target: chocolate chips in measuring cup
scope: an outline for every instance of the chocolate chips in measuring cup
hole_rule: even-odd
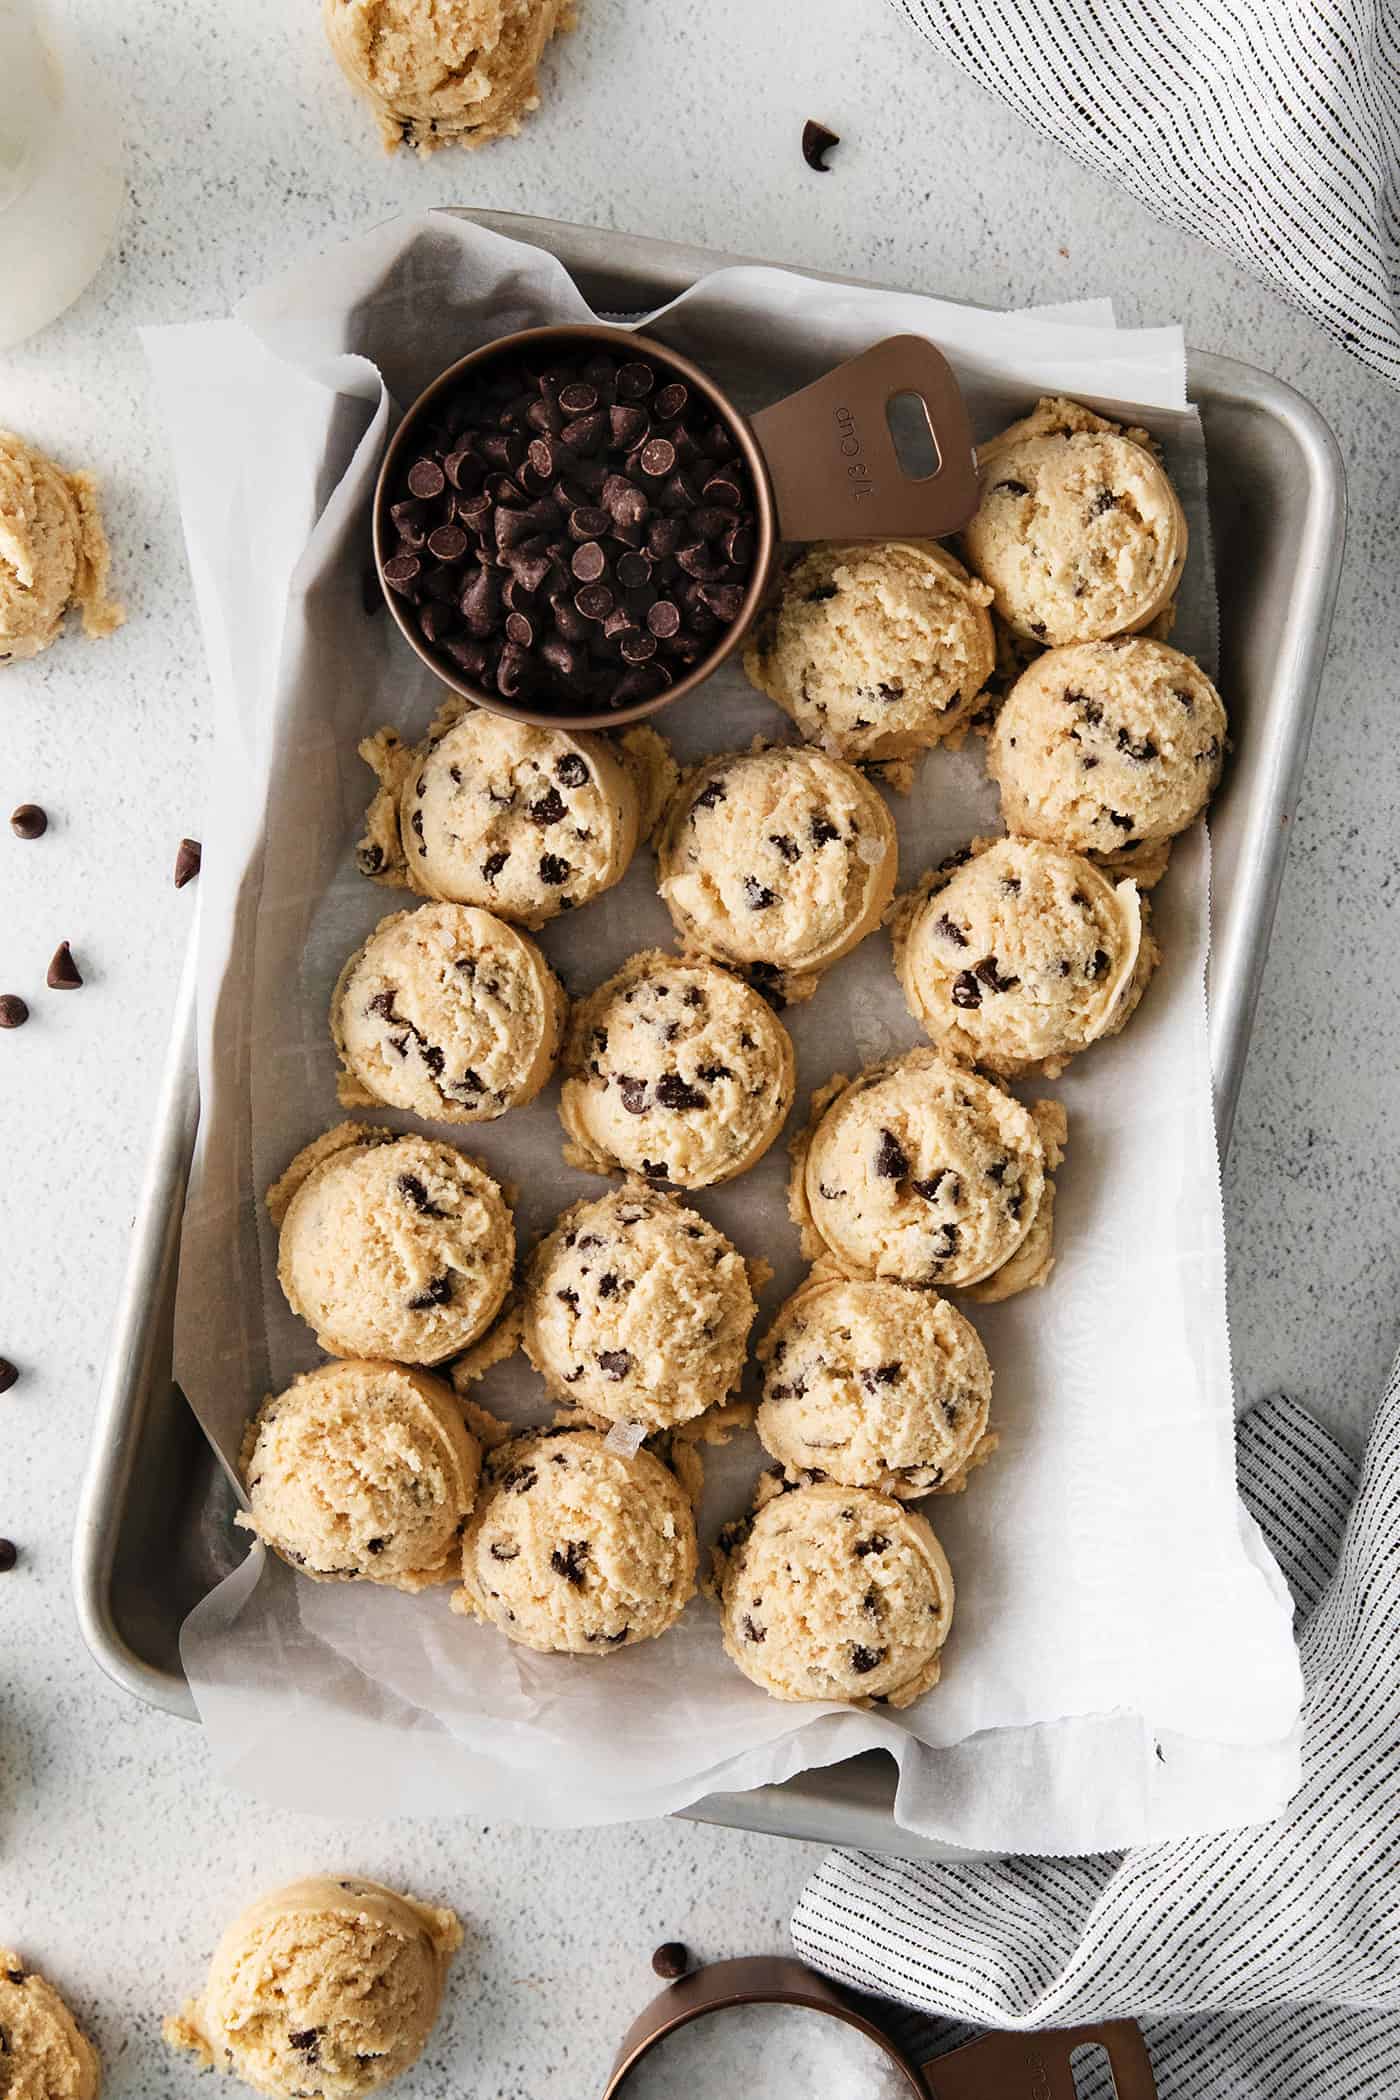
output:
[[[468,374],[408,446],[387,502],[384,582],[413,608],[409,619],[431,649],[464,677],[510,701],[567,713],[629,707],[661,693],[715,652],[740,614],[758,546],[752,478],[730,428],[705,397],[652,358],[597,353]]]

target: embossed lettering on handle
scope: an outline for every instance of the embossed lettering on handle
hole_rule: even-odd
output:
[[[971,426],[957,380],[945,357],[925,338],[910,335],[888,338],[751,419],[771,477],[781,538],[796,541],[946,536],[966,524],[978,505],[978,484]],[[904,394],[923,400],[939,460],[935,472],[916,478],[903,471],[888,417],[889,403]]]

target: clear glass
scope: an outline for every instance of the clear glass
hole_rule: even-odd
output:
[[[91,281],[111,246],[125,195],[120,127],[93,68],[44,0],[0,0],[0,348],[27,339],[67,309]]]

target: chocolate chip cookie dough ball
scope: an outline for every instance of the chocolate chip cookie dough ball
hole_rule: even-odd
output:
[[[86,473],[68,473],[15,434],[0,430],[0,665],[35,657],[57,639],[69,608],[80,610],[86,635],[103,638],[124,623],[125,611],[108,597],[109,550],[98,507],[95,481]]]
[[[966,856],[953,856],[902,903],[894,924],[895,964],[912,1014],[949,1054],[1012,1078],[1032,1074],[1055,1077],[1077,1052],[1120,1031],[1136,1008],[1159,955],[1146,926],[1147,908],[1130,880],[1115,884],[1083,857],[1034,838],[976,841]]]
[[[965,1488],[968,1472],[987,1458],[998,1440],[987,1431],[993,1376],[980,1338],[966,1317],[932,1291],[884,1279],[845,1279],[817,1271],[782,1307],[757,1352],[764,1367],[763,1399],[755,1421],[760,1440],[793,1481],[806,1475],[848,1486],[868,1486],[901,1500]]]
[[[239,1463],[251,1507],[235,1519],[313,1581],[364,1579],[412,1593],[452,1578],[461,1536],[475,1499],[481,1460],[480,1443],[464,1426],[461,1405],[449,1386],[426,1373],[386,1362],[335,1362],[301,1376],[285,1392],[267,1399],[245,1432]]]
[[[519,1436],[490,1454],[479,1504],[463,1543],[463,1585],[452,1604],[535,1651],[597,1656],[662,1634],[673,1624],[694,1591],[697,1549],[692,1509],[674,1474],[645,1448],[630,1455],[607,1448],[603,1436],[590,1429],[558,1429]]]
[[[893,894],[899,852],[894,821],[882,797],[854,768],[814,748],[777,747],[710,758],[685,777],[666,809],[658,839],[659,891],[685,944],[743,971],[755,982],[793,1002],[811,995],[822,973],[877,926]]]
[[[601,736],[544,728],[448,703],[423,744],[406,748],[389,728],[362,744],[359,752],[381,780],[357,854],[362,873],[433,899],[479,906],[508,921],[536,928],[566,909],[579,907],[620,880],[674,775],[664,744],[654,732],[638,729],[616,744]]]
[[[438,2014],[448,1962],[463,1940],[457,1915],[366,1880],[317,1876],[301,1880],[256,1901],[231,1924],[214,1954],[204,1991],[163,2024],[168,2046],[193,2053],[206,2069],[223,2070],[258,2091],[287,2100],[356,2100],[385,2086],[417,2062]]]
[[[26,1967],[18,1954],[0,1947],[0,2034],[4,2045],[0,2055],[0,2090],[8,2100],[97,2100],[101,2082],[98,2053],[77,2026],[58,1992],[40,1975]]]
[[[752,683],[792,717],[803,737],[851,760],[900,760],[960,734],[995,664],[995,644],[987,606],[993,593],[932,540],[814,546],[788,571],[779,601],[762,616],[745,650],[745,670]]]
[[[527,1269],[522,1307],[525,1352],[558,1397],[610,1420],[640,1423],[650,1432],[685,1422],[725,1399],[739,1384],[756,1307],[745,1261],[717,1228],[661,1191],[632,1180],[621,1189],[567,1210],[536,1249]]]
[[[471,1123],[493,1119],[533,1099],[547,1082],[557,1061],[567,1015],[566,994],[537,946],[528,936],[483,909],[449,904],[431,904],[384,918],[342,970],[331,1002],[331,1032],[344,1069],[337,1092],[344,1107],[384,1103],[435,1121]]]
[[[388,150],[406,143],[423,155],[449,143],[475,147],[518,132],[522,117],[538,108],[537,65],[554,32],[573,27],[574,10],[567,0],[376,0],[323,0],[323,16],[332,51],[349,82],[368,101]]]
[[[1144,431],[1126,430],[1072,401],[1046,397],[1033,413],[978,449],[981,504],[960,542],[969,568],[993,588],[995,609],[1017,634],[1052,647],[1142,630],[1166,610],[1175,595],[1187,554],[1187,524],[1177,496]]]
[[[1225,710],[1215,688],[1194,660],[1155,640],[1130,637],[1046,651],[1020,676],[1003,706],[988,741],[987,768],[1000,785],[1004,820],[1013,832],[1055,842],[1142,880],[1166,865],[1161,849],[1200,815],[1219,780],[1227,734]]]
[[[515,1252],[513,1217],[499,1187],[481,1165],[443,1142],[420,1136],[399,1137],[378,1127],[342,1123],[302,1150],[268,1194],[269,1213],[280,1230],[278,1276],[289,1306],[315,1330],[320,1347],[339,1357],[380,1356],[413,1363],[437,1364],[469,1347],[495,1319],[509,1287]]]
[[[576,1006],[564,1051],[560,1115],[570,1142],[564,1152],[569,1163],[597,1172],[621,1171],[694,1189],[730,1179],[752,1166],[776,1139],[794,1099],[795,1061],[790,1036],[764,999],[737,978],[710,964],[650,950],[631,958],[618,973]]]
[[[825,1257],[846,1276],[892,1278],[908,1284],[955,1286],[989,1302],[1044,1282],[1052,1266],[1053,1170],[1061,1161],[1067,1121],[1059,1104],[1044,1100],[1028,1109],[992,1081],[947,1061],[935,1051],[918,1049],[868,1070],[851,1083],[839,1074],[813,1098],[810,1127],[794,1142],[789,1207],[809,1261]]]
[[[786,1701],[835,1701],[866,1706],[877,1700],[905,1708],[939,1681],[940,1652],[953,1623],[954,1585],[946,1557],[927,1521],[890,1498],[866,1489],[814,1483],[774,1494],[752,1516],[724,1529],[714,1556],[725,1649],[745,1675],[771,1696]]]

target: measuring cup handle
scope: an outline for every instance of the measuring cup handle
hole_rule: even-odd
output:
[[[965,526],[978,506],[978,483],[971,427],[957,379],[945,357],[925,338],[908,335],[888,338],[752,418],[752,427],[765,457],[775,496],[779,538],[800,541],[944,536]],[[901,466],[887,412],[892,399],[908,394],[923,400],[938,453],[936,471],[919,479],[908,475]]]
[[[1076,2100],[1076,2085],[1071,2058],[1077,2048],[1099,2045],[1108,2055],[1118,2100],[1156,2100],[1157,2089],[1141,2029],[1132,2020],[1115,2020],[1073,2028],[1022,2033],[992,2032],[919,2068],[931,2100],[986,2100],[995,2093],[999,2100]]]

